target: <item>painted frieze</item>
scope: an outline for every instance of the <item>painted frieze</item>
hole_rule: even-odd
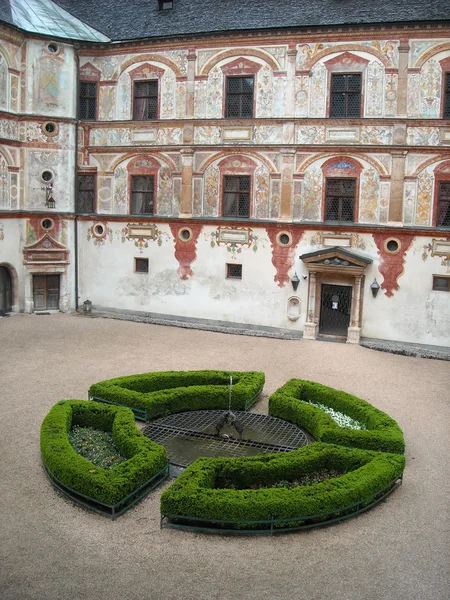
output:
[[[219,144],[221,140],[221,128],[214,126],[199,126],[194,128],[194,143],[199,144]]]
[[[439,145],[440,141],[439,134],[439,127],[407,127],[407,145],[417,145],[428,146]]]
[[[323,63],[317,63],[311,70],[309,102],[309,117],[326,117],[326,90],[327,70]]]
[[[381,117],[383,114],[384,67],[379,61],[373,61],[368,64],[366,76],[366,94],[365,98],[366,100],[365,117]]]
[[[222,69],[217,66],[209,72],[206,92],[207,90],[206,105],[206,117],[211,118],[222,118],[222,105],[223,83],[223,74]]]

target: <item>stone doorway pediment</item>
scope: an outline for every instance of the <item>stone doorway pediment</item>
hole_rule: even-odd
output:
[[[362,276],[367,266],[373,262],[371,259],[338,247],[332,247],[301,255],[299,258],[304,262],[309,271],[329,273],[347,273],[354,276],[358,275]]]

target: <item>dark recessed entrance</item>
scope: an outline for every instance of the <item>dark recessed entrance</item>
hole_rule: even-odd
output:
[[[60,279],[60,275],[33,275],[33,290],[34,310],[59,310]]]
[[[326,284],[322,284],[321,291],[321,307],[319,329],[319,334],[324,334],[340,336],[347,336],[347,332],[350,322],[352,286],[342,286]]]
[[[4,267],[0,267],[0,314],[4,314],[12,311],[12,305],[13,293],[12,280],[8,269]]]

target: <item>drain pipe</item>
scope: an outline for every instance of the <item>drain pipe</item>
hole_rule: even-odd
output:
[[[79,311],[79,274],[78,251],[78,212],[77,208],[78,192],[78,143],[79,115],[79,92],[80,88],[79,79],[79,53],[78,55],[79,44],[74,43],[75,62],[76,74],[76,91],[75,108],[76,112],[75,131],[75,140],[74,181],[74,266],[75,288],[75,310]]]

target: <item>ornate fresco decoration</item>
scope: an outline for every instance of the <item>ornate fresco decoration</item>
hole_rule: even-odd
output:
[[[198,50],[197,55],[197,73],[201,72],[204,65],[211,57],[217,54],[223,50],[216,49],[214,50]]]
[[[109,240],[111,245],[113,241],[113,232],[111,228],[105,223],[105,229],[104,236],[100,237],[94,233],[94,229],[95,225],[90,226],[87,231],[87,240],[89,243],[92,238],[94,241],[94,246],[101,247],[105,246],[106,241]]]
[[[129,223],[123,228],[115,231],[116,236],[123,244],[127,241],[133,241],[136,248],[138,248],[141,254],[143,253],[143,249],[149,247],[149,241],[156,242],[158,246],[162,246],[163,241],[167,241],[171,238],[167,233],[160,231],[156,224]],[[112,242],[112,231],[108,229],[111,233],[111,237],[110,241]]]
[[[49,110],[52,110],[69,105],[69,95],[70,91],[69,84],[69,74],[64,59],[64,49],[62,49],[57,57],[47,55],[43,49],[43,56],[37,60],[36,69],[38,73],[38,77],[35,83],[34,96],[35,103],[35,108],[40,107],[44,113]]]
[[[131,80],[128,74],[124,74],[120,79],[117,91],[117,100],[116,113],[117,119],[123,120],[127,120],[132,118],[131,109]]]
[[[194,128],[194,143],[199,144],[220,144],[221,140],[221,128],[214,126],[199,126]]]
[[[392,145],[393,131],[392,127],[374,126],[362,126],[360,129],[360,135],[361,143],[365,144],[384,145]]]
[[[254,181],[255,213],[256,218],[267,218],[269,213],[269,197],[270,175],[268,168],[265,165],[261,164],[254,170]]]
[[[116,99],[115,96],[116,92],[115,87],[111,86],[99,86],[99,120],[114,120],[115,118]]]
[[[193,217],[197,217],[202,215],[202,198],[203,184],[203,180],[199,178],[193,178]]]
[[[176,78],[174,73],[169,69],[167,69],[161,79],[161,118],[166,119],[175,118],[176,100],[175,96],[176,90]]]
[[[430,59],[423,67],[420,74],[420,113],[423,118],[438,118],[440,110],[441,88],[442,70],[440,65],[435,59]]]
[[[287,50],[285,46],[277,46],[275,47],[264,47],[264,50],[270,53],[274,57],[278,64],[281,71],[286,70],[286,50]]]
[[[0,109],[7,110],[8,106],[8,99],[7,95],[8,89],[8,66],[6,61],[0,51]]]
[[[0,156],[0,208],[4,209],[9,208],[10,202],[9,177],[8,165],[5,159],[1,153]]]
[[[325,143],[325,138],[326,130],[325,126],[296,126],[296,144],[318,144]]]
[[[208,76],[207,86],[206,109],[206,117],[211,118],[222,118],[222,105],[223,83],[223,72],[221,68],[216,65],[210,72]]]
[[[206,216],[218,216],[219,192],[219,183],[220,175],[219,168],[213,165],[210,165],[205,172],[204,177],[204,192],[203,215]]]
[[[211,248],[222,246],[226,247],[227,252],[231,254],[231,259],[236,259],[238,254],[242,253],[243,248],[251,248],[253,252],[257,252],[259,246],[265,247],[265,243],[268,242],[267,238],[254,235],[253,230],[249,227],[218,226],[217,230],[204,234],[206,240],[209,241]]]
[[[407,112],[408,116],[413,117],[420,117],[420,73],[413,73],[408,75],[407,98]]]
[[[382,106],[383,92],[384,66],[377,61],[373,61],[368,64],[366,75],[366,108],[365,117],[381,117],[383,114],[383,104]]]
[[[285,117],[286,98],[286,94],[288,85],[288,81],[286,76],[278,76],[274,78],[274,91],[273,112],[273,116],[278,117]]]
[[[179,274],[181,279],[185,280],[194,275],[194,273],[191,268],[192,263],[196,260],[197,256],[196,250],[198,238],[202,229],[202,225],[187,223],[189,224],[171,223],[169,224],[172,234],[175,247],[175,257],[179,264],[177,271]],[[187,228],[190,232],[191,236],[189,240],[185,241],[180,237],[180,231]]]
[[[267,158],[273,165],[273,169],[275,172],[279,172],[281,163],[280,154],[277,152],[265,152],[265,154]]]
[[[166,166],[160,168],[158,175],[157,210],[159,215],[164,216],[168,216],[172,215],[173,187],[173,180],[171,170]]]
[[[14,120],[6,119],[0,119],[0,137],[6,139],[15,140],[19,140],[19,133],[18,122]]]
[[[272,180],[272,192],[270,198],[270,218],[277,219],[279,218],[281,197],[281,180]]]
[[[118,166],[114,172],[114,213],[123,213],[127,212],[128,186],[128,174],[126,166]]]
[[[416,199],[417,185],[416,181],[405,181],[404,186],[403,218],[404,225],[414,225],[414,215],[416,203]]]
[[[108,81],[114,79],[119,65],[119,58],[112,56],[108,56],[106,57],[96,57],[92,59],[88,59],[91,63],[99,69],[101,73],[101,79]]]
[[[1,221],[0,224],[0,241],[3,241],[5,237],[4,234],[4,225]]]
[[[108,213],[115,211],[112,206],[113,188],[113,180],[111,176],[105,177],[98,176],[97,182],[98,188],[98,199],[100,204],[99,208],[99,212]]]
[[[380,185],[380,210],[379,223],[387,223],[388,219],[388,215],[390,195],[390,184],[387,182],[381,182]]]
[[[297,76],[295,80],[295,117],[307,117],[308,113],[309,82],[309,76]]]
[[[381,259],[378,269],[384,279],[380,286],[384,290],[387,297],[392,297],[395,290],[400,288],[398,280],[404,272],[404,267],[405,257],[414,240],[414,237],[406,234],[396,234],[395,239],[399,241],[399,250],[394,253],[387,251],[384,243],[391,237],[389,233],[373,233],[372,235],[376,245]]]
[[[180,208],[182,192],[182,181],[181,177],[173,177],[173,198],[171,214],[175,217],[178,217],[180,213]]]
[[[407,145],[421,145],[425,146],[430,145],[430,146],[439,145],[440,141],[439,134],[439,127],[407,127]]]
[[[435,154],[414,154],[408,153],[406,159],[406,175],[415,175],[420,166],[427,161],[431,159],[435,159]]]
[[[199,81],[195,81],[194,102],[194,114],[195,118],[206,118],[206,100],[207,80],[201,80]]]
[[[410,67],[414,67],[421,55],[432,46],[438,43],[434,40],[432,41],[410,41],[410,58],[411,62]]]
[[[297,70],[306,70],[307,66],[312,59],[321,51],[332,46],[332,43],[321,43],[319,44],[302,44],[298,46],[298,50],[296,60],[296,66]]]
[[[158,129],[157,143],[161,145],[177,145],[182,144],[182,128],[178,127],[174,127],[172,128],[162,128]]]
[[[326,97],[327,93],[326,90],[327,70],[323,63],[317,63],[311,70],[309,103],[309,117],[326,117]]]
[[[374,223],[378,222],[379,218],[378,214],[379,210],[378,206],[378,202],[380,194],[380,183],[379,174],[372,168],[367,169],[363,169],[360,176],[360,189],[359,222],[368,223]]]
[[[450,273],[450,236],[443,239],[433,239],[431,243],[426,244],[423,246],[422,259],[424,263],[427,260],[429,256],[433,257],[437,257],[441,259],[440,265],[446,268],[448,273]],[[448,243],[448,253],[440,252],[436,253],[436,246],[440,243],[444,243],[446,246]]]
[[[185,81],[177,81],[176,84],[176,118],[182,119],[186,117],[186,102],[187,86]]]
[[[274,87],[273,76],[273,71],[268,65],[264,65],[258,72],[257,76],[256,95],[256,117],[269,117],[273,116]]]
[[[354,233],[348,234],[347,232],[343,233],[335,232],[326,232],[320,231],[312,234],[309,243],[313,247],[325,247],[324,239],[329,236],[340,236],[348,238],[349,242],[348,247],[355,248],[363,251],[367,251],[367,246],[365,241],[363,237],[358,233]]]
[[[97,146],[110,146],[131,145],[131,134],[130,129],[122,128],[98,128],[96,129],[92,129],[90,133],[90,145]]]
[[[297,247],[305,231],[295,227],[287,225],[280,230],[280,225],[275,224],[266,226],[266,230],[271,243],[272,253],[272,263],[276,270],[274,280],[280,288],[284,287],[290,280],[289,272],[295,264],[295,259]],[[284,246],[278,243],[277,237],[280,231],[285,231],[291,236],[291,244]]]
[[[306,170],[303,183],[303,195],[302,220],[309,221],[320,221],[321,215],[322,191],[322,172],[320,168],[317,167]]]
[[[429,225],[430,223],[432,201],[432,197],[434,182],[434,177],[426,171],[419,175],[418,180],[417,207],[416,206],[415,224],[420,225]]]
[[[188,50],[181,49],[183,50],[169,50],[156,53],[161,55],[167,58],[175,64],[178,68],[183,77],[187,75],[187,60]]]
[[[398,81],[398,74],[394,73],[385,73],[385,117],[392,117],[396,116],[397,112]]]
[[[325,50],[329,50],[335,47],[336,52],[347,51],[353,52],[358,51],[364,52],[366,48],[370,49],[383,57],[383,60],[387,67],[392,68],[397,68],[399,56],[398,51],[399,42],[396,40],[375,40],[373,41],[360,41],[353,43],[344,43],[340,42],[312,44],[301,44],[298,46],[297,61],[297,70],[306,70],[314,60]]]
[[[294,183],[293,209],[293,220],[301,220],[302,193],[302,181],[295,178]]]
[[[254,127],[253,140],[256,144],[264,144],[268,143],[273,144],[278,144],[283,143],[283,131],[281,126],[275,125],[260,125]]]

